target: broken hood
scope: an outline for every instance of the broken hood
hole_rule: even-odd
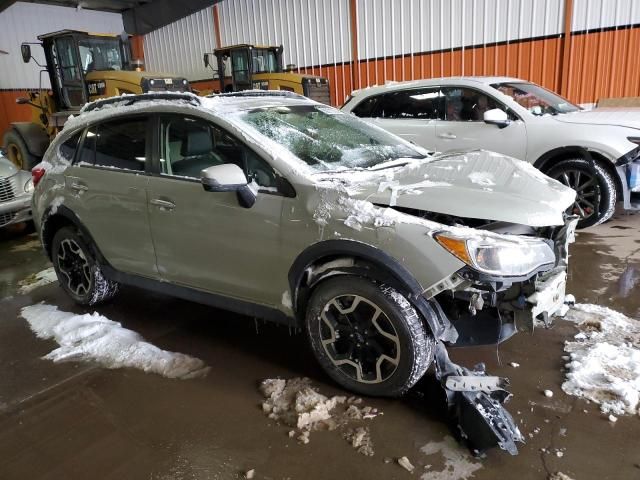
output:
[[[495,153],[481,150],[455,154],[449,154],[412,162],[401,168],[345,174],[345,184],[350,195],[380,205],[401,207],[450,215],[459,217],[509,222],[536,227],[564,224],[563,213],[574,201],[576,192],[545,175],[528,163]]]

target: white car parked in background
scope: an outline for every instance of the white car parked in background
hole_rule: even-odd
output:
[[[541,86],[518,79],[502,77],[451,77],[391,84],[354,91],[342,109],[403,137],[432,151],[448,152],[475,149],[486,149],[528,161],[545,173],[577,191],[576,201],[569,211],[582,216],[578,227],[583,228],[604,222],[613,215],[617,201],[622,201],[625,209],[640,209],[640,110],[600,109],[586,111]],[[492,171],[482,176],[490,188]]]

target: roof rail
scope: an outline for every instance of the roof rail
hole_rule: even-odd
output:
[[[208,97],[276,97],[301,98],[306,98],[304,96],[294,92],[283,90],[245,90],[243,91],[215,94],[208,95]]]
[[[80,113],[84,113],[97,110],[107,105],[122,103],[126,106],[142,101],[165,100],[174,101],[186,101],[196,106],[200,106],[201,104],[199,97],[194,94],[186,92],[182,93],[156,92],[152,92],[150,93],[128,95],[128,94],[103,99],[99,99],[92,102],[88,103],[81,108]]]

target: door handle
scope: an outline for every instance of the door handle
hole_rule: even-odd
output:
[[[458,137],[454,134],[450,133],[442,133],[438,134],[438,137],[446,139],[455,139]]]
[[[72,189],[77,191],[79,192],[83,192],[88,190],[89,189],[87,185],[76,183],[72,183],[71,186]]]
[[[165,200],[159,199],[152,199],[149,203],[162,209],[173,210],[176,206],[173,202]]]

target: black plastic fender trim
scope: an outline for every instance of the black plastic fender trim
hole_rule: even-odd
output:
[[[346,267],[340,267],[326,272],[314,281],[313,286],[330,274],[335,275],[337,271],[342,274],[350,274],[370,278],[393,287],[407,297],[426,322],[435,337],[447,341],[457,338],[457,333],[436,302],[426,300],[422,295],[424,289],[408,270],[392,257],[383,251],[365,243],[352,240],[326,240],[312,245],[303,251],[293,263],[289,271],[288,277],[294,309],[299,322],[304,321],[304,304],[308,298],[301,291],[304,282],[307,269],[313,264],[336,257],[350,257],[363,261],[363,264]]]

